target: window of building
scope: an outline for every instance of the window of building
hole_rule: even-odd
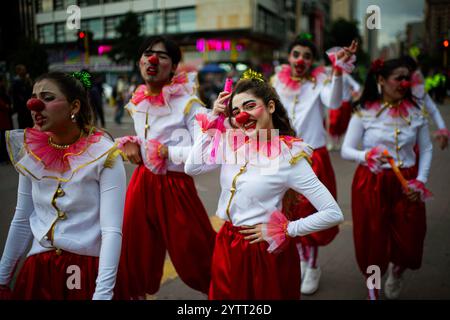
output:
[[[53,0],[38,0],[37,5],[37,12],[42,13],[49,12],[53,11]]]
[[[167,10],[165,13],[165,20],[166,32],[169,33],[173,33],[180,32],[179,27],[178,10]]]
[[[107,39],[111,39],[116,37],[116,28],[119,24],[121,19],[120,15],[115,17],[106,17],[104,21],[104,37]]]
[[[61,10],[65,9],[64,2],[64,0],[54,0],[54,10]]]
[[[285,24],[284,20],[274,14],[263,7],[259,6],[257,16],[258,14],[257,30],[259,32],[279,37],[282,37],[285,31],[284,28],[284,24]]]
[[[93,36],[93,40],[100,40],[104,38],[104,32],[103,23],[102,19],[98,18],[100,19],[81,20],[81,26],[80,24],[81,30],[88,30],[92,32]]]
[[[196,12],[195,8],[180,8],[182,9],[168,10],[165,13],[165,24],[167,33],[176,33],[194,31],[196,30]]]
[[[77,0],[64,0],[64,6],[63,10],[66,10],[68,6],[69,7],[71,5],[78,5],[77,2]]]
[[[48,25],[43,25],[39,27],[38,32],[39,38],[39,42],[42,44],[50,44],[55,43],[55,35],[54,24],[46,24]]]
[[[62,43],[66,42],[66,23],[62,22],[64,23],[57,23],[55,26],[56,42],[58,43]],[[75,30],[74,31],[75,33]]]
[[[197,26],[196,25],[196,9],[194,8],[186,8],[184,9],[180,9],[179,12],[179,16],[180,32],[184,32],[195,31]]]
[[[101,1],[99,0],[79,0],[78,2],[80,7],[84,7],[96,5],[99,5]]]
[[[158,10],[154,12],[146,13],[144,16],[144,25],[143,27],[145,34],[149,35],[163,33],[163,21],[161,18],[161,14]]]

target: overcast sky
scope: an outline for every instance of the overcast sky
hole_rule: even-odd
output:
[[[390,43],[396,40],[396,34],[401,30],[403,34],[406,27],[406,23],[413,22],[422,21],[424,17],[424,6],[425,0],[356,0],[356,10],[357,18],[360,22],[359,26],[361,30],[361,34],[364,36],[363,27],[365,27],[365,23],[363,23],[367,7],[370,5],[379,5],[381,12],[381,29],[379,32],[378,46],[381,47]]]

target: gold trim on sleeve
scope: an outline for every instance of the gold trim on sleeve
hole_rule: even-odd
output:
[[[121,151],[116,145],[115,148],[111,150],[108,154],[104,164],[105,169],[106,168],[111,168],[114,166],[116,158],[120,155],[122,156],[123,153]]]
[[[191,110],[193,103],[197,102],[198,103],[202,106],[204,107],[206,106],[199,98],[195,97],[188,100],[190,101],[187,102],[183,112],[185,116],[186,115],[189,114]]]
[[[289,161],[290,164],[293,165],[297,163],[300,159],[305,158],[308,162],[311,166],[312,165],[312,161],[310,156],[304,151],[302,151],[294,156],[293,157],[291,153],[292,158]]]

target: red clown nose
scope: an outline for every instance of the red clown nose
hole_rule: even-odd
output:
[[[159,59],[156,55],[152,55],[148,58],[148,62],[153,65],[158,65],[159,63]]]
[[[32,111],[39,112],[45,109],[45,105],[40,99],[34,98],[32,98],[27,101],[27,108]]]
[[[411,87],[411,82],[406,80],[402,80],[400,83],[400,85],[401,87],[406,89]]]
[[[296,66],[301,67],[299,66],[304,66],[305,65],[305,61],[302,59],[300,59],[296,61]]]
[[[242,125],[246,123],[250,117],[250,116],[251,115],[246,112],[242,112],[238,114],[235,118],[236,122]]]

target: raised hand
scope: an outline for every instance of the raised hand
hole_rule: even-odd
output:
[[[221,92],[218,97],[215,101],[213,107],[213,114],[215,115],[226,114],[226,108],[225,101],[230,98],[231,94],[231,93],[224,91],[225,92]]]

